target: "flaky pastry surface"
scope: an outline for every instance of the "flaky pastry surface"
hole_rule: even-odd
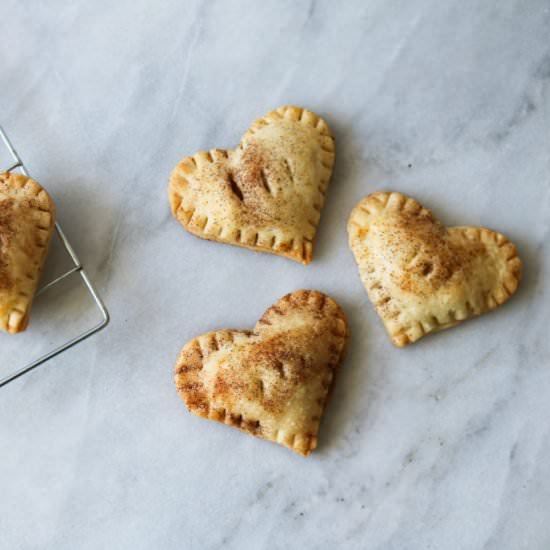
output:
[[[343,312],[333,299],[318,291],[300,290],[285,296],[266,311],[253,330],[222,330],[204,334],[188,342],[182,350],[175,366],[175,381],[178,393],[192,413],[236,427],[253,435],[278,443],[306,456],[316,447],[319,425],[336,373],[342,361],[348,333],[347,323]]]
[[[54,204],[47,192],[34,180],[24,175],[8,172],[0,174],[0,329],[9,333],[15,333],[23,331],[27,327],[30,310],[48,248],[55,222],[55,209]]]
[[[416,200],[396,192],[376,192],[362,199],[353,210],[348,221],[349,244],[355,257],[363,283],[394,344],[401,347],[411,343],[431,332],[444,329],[493,309],[507,301],[516,290],[520,281],[522,265],[514,245],[501,234],[482,227],[459,226],[447,228]]]
[[[244,135],[239,146],[233,150],[215,149],[184,158],[172,172],[169,184],[169,197],[172,213],[189,232],[203,238],[285,256],[307,265],[312,259],[314,238],[335,158],[334,140],[326,122],[311,111],[295,106],[282,106],[254,122]]]

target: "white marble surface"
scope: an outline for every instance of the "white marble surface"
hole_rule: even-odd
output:
[[[549,326],[550,130],[550,4],[549,0],[308,2],[145,2],[26,2],[2,0],[0,119],[35,175],[52,190],[64,226],[112,311],[109,329],[73,351],[0,390],[0,548],[5,549],[284,549],[288,548],[549,550],[550,546],[550,349]],[[182,343],[200,332],[224,326],[247,327],[280,295],[300,287],[317,288],[333,295],[347,311],[352,327],[351,349],[323,424],[318,452],[305,460],[279,447],[189,415],[178,400],[172,382],[172,364]],[[287,102],[305,105],[326,117],[337,137],[337,165],[320,227],[314,264],[304,267],[284,259],[210,243],[187,235],[168,214],[166,179],[177,159],[198,149],[234,145],[250,121],[272,108]],[[526,266],[523,286],[513,300],[499,311],[401,350],[392,347],[363,290],[346,240],[345,223],[352,206],[364,195],[378,189],[396,189],[417,197],[449,224],[482,224],[501,230],[517,243]],[[39,339],[45,324],[36,322],[30,330]]]

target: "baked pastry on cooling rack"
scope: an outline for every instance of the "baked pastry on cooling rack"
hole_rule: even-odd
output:
[[[0,174],[0,329],[9,333],[22,332],[27,326],[31,307],[45,259],[55,223],[55,209],[53,201],[46,191],[34,180],[24,175],[7,172]]]

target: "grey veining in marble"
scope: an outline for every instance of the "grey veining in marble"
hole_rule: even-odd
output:
[[[55,196],[61,221],[112,311],[112,324],[100,335],[0,391],[0,549],[213,549],[548,550],[550,546],[550,264],[550,2],[546,0],[437,0],[148,2],[144,1],[48,2],[1,1],[0,118],[33,173]],[[196,334],[220,327],[248,327],[280,295],[300,287],[318,288],[334,296],[348,313],[352,328],[351,348],[323,423],[318,451],[305,460],[279,447],[189,415],[174,393],[171,368],[181,344]],[[166,196],[167,175],[178,159],[199,149],[234,145],[252,120],[284,102],[305,105],[326,117],[337,138],[336,167],[318,234],[315,260],[308,268],[280,258],[202,241],[184,232],[170,216]],[[344,230],[350,209],[365,194],[380,189],[397,189],[418,198],[448,224],[484,225],[502,231],[518,244],[526,273],[519,293],[502,309],[399,351],[392,347],[361,285]],[[39,338],[42,333],[38,322],[29,329]]]

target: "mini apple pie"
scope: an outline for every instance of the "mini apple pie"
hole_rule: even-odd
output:
[[[22,332],[27,326],[32,302],[34,297],[54,226],[55,206],[47,192],[34,180],[24,175],[9,172],[0,174],[0,329],[9,333]]]
[[[431,332],[451,327],[462,321],[489,311],[506,302],[519,286],[522,265],[515,248],[503,235],[485,228],[464,226],[446,228],[415,200],[399,193],[377,192],[362,199],[353,210],[348,221],[349,244],[355,256],[362,281],[394,344],[401,347],[411,343]]]
[[[304,264],[311,263],[314,238],[335,158],[334,140],[325,121],[312,112],[299,107],[285,106],[273,111],[255,122],[245,133],[239,146],[232,150],[215,149],[184,158],[172,172],[169,185],[169,196],[172,213],[189,232],[203,238],[285,256]]]
[[[316,447],[319,424],[338,369],[342,361],[348,334],[348,328],[344,313],[334,300],[318,291],[300,290],[285,296],[266,311],[253,330],[223,330],[207,333],[188,342],[182,350],[175,367],[175,381],[178,392],[191,412],[199,416],[231,425],[251,434],[283,445],[306,457]]]

